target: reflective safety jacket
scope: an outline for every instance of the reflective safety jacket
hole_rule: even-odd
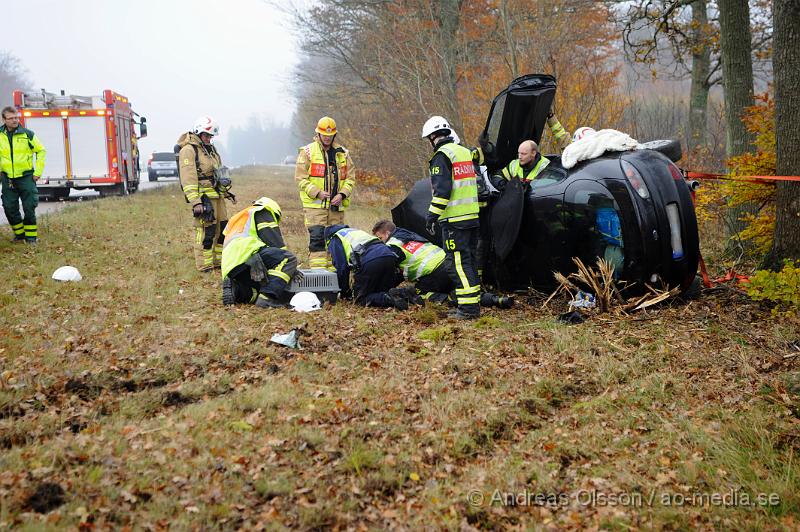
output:
[[[556,144],[561,151],[571,142],[569,133],[564,128],[555,115],[550,115],[546,122],[554,138]]]
[[[12,179],[27,176],[41,176],[44,169],[46,157],[46,150],[36,135],[30,130],[19,126],[11,135],[10,141],[6,126],[1,126],[0,131],[0,171]]]
[[[332,238],[336,238],[340,240],[343,248],[345,260],[350,267],[360,267],[357,256],[363,254],[367,247],[377,243],[381,243],[380,239],[362,230],[346,227],[335,232]]]
[[[336,271],[340,290],[345,294],[350,294],[350,271],[354,270],[357,277],[362,266],[382,257],[390,257],[394,260],[394,253],[380,239],[361,230],[351,228],[341,224],[326,227],[324,233],[326,244]]]
[[[229,220],[224,231],[225,236],[221,261],[221,272],[223,278],[227,277],[231,270],[247,261],[251,256],[264,246],[286,249],[279,227],[279,217],[280,208],[274,200],[269,199],[266,206],[254,205],[240,211]]]
[[[402,270],[404,278],[410,282],[414,282],[421,278],[434,272],[445,260],[445,253],[443,249],[433,244],[423,240],[412,232],[402,229],[397,229],[386,243],[395,253],[398,258],[398,266]]]
[[[543,169],[549,165],[550,161],[545,157],[537,153],[538,160],[531,170],[526,172],[524,168],[520,164],[519,159],[512,160],[507,167],[503,169],[501,173],[504,178],[508,180],[515,176],[519,178],[524,183],[528,183],[536,178]]]
[[[178,157],[179,174],[182,188],[187,200],[193,204],[200,202],[200,197],[204,194],[211,199],[219,198],[220,194],[213,186],[212,181],[215,171],[219,170],[222,165],[220,156],[213,145],[205,145],[196,133],[186,132],[178,139],[177,144],[181,147]]]
[[[330,207],[330,200],[323,200],[317,197],[320,191],[326,191],[331,194],[331,198],[340,192],[344,197],[339,209],[343,211],[348,207],[355,183],[353,164],[348,150],[336,143],[331,144],[335,155],[335,161],[329,161],[329,151],[325,151],[319,140],[315,140],[300,149],[296,165],[295,178],[297,182],[301,200],[304,208],[313,208],[326,209]]]
[[[479,211],[477,181],[473,161],[473,154],[469,149],[455,143],[450,139],[446,139],[436,150],[430,161],[430,167],[432,190],[432,197],[429,212],[438,215],[438,221],[456,222],[477,219]],[[447,158],[443,161],[442,155]]]

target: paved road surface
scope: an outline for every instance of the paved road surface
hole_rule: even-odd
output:
[[[68,205],[73,205],[89,201],[101,201],[99,193],[92,190],[75,191],[77,190],[71,190],[69,198],[63,201],[41,200],[36,210],[37,216],[55,212],[63,208]],[[177,183],[178,178],[161,178],[155,182],[150,182],[145,174],[141,181],[139,190],[145,190]],[[0,225],[7,225],[8,223],[4,213],[0,208]]]

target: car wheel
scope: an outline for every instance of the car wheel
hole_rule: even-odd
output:
[[[664,155],[672,161],[675,162],[679,161],[682,157],[682,148],[679,140],[672,139],[668,140],[657,140],[644,143],[641,146],[642,149],[648,149],[659,152]]]
[[[152,173],[148,173],[148,178],[150,182],[153,182],[158,180],[158,176],[157,175]]]

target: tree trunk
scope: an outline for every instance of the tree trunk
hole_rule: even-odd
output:
[[[455,128],[463,134],[462,122],[457,95],[457,74],[456,69],[458,62],[458,44],[457,37],[460,21],[460,0],[439,0],[439,23],[444,76],[443,83],[443,89],[444,105],[447,113],[446,117]]]
[[[727,135],[726,156],[730,157],[748,152],[752,149],[752,138],[742,122],[742,116],[745,108],[754,105],[753,72],[751,54],[751,36],[748,0],[719,0],[720,40],[723,74],[723,83],[725,94],[725,116],[727,124]]]
[[[753,136],[747,131],[742,118],[745,109],[754,105],[754,88],[751,51],[751,37],[748,0],[719,0],[720,40],[726,124],[726,154],[727,158],[746,153],[752,150]],[[726,216],[731,239],[728,248],[732,252],[738,244],[743,252],[752,250],[735,236],[745,229],[747,224],[741,219],[747,214],[756,214],[758,209],[757,205],[747,203],[738,205],[729,209]]]
[[[776,142],[776,171],[779,176],[800,175],[800,126],[800,53],[800,3],[796,0],[774,0],[774,52],[773,61],[775,96]],[[773,245],[764,262],[764,266],[777,270],[781,269],[783,259],[800,260],[800,182],[779,182],[777,186],[776,203],[776,220]]]
[[[692,39],[695,43],[693,47],[690,98],[690,131],[688,148],[691,152],[706,145],[707,120],[707,106],[709,90],[708,80],[710,67],[710,48],[707,42],[706,34],[708,22],[706,0],[697,0],[691,4],[693,31]]]
[[[516,43],[513,36],[511,25],[510,14],[508,10],[508,0],[501,0],[500,7],[500,14],[509,55],[509,60],[512,79],[516,79],[519,75],[518,70],[516,51]]]

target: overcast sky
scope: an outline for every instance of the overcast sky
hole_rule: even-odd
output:
[[[0,49],[8,50],[20,59],[35,87],[54,92],[64,89],[68,94],[99,95],[103,89],[112,89],[130,98],[135,111],[147,118],[149,136],[140,144],[143,155],[152,151],[171,150],[180,133],[189,129],[198,116],[210,113],[221,125],[220,141],[225,141],[225,133],[231,126],[243,124],[250,114],[255,113],[276,121],[288,123],[295,107],[289,91],[292,68],[297,59],[294,42],[285,15],[262,0],[26,0],[5,6],[5,33]]]

